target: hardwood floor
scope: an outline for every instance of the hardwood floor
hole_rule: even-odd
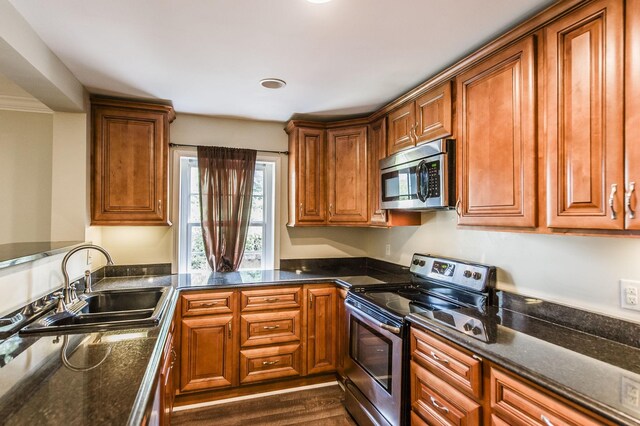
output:
[[[171,418],[171,424],[176,426],[183,425],[208,425],[225,426],[248,425],[252,426],[265,425],[275,426],[288,425],[306,425],[347,426],[356,425],[343,406],[344,393],[340,387],[336,385],[245,400],[189,410],[174,412]]]

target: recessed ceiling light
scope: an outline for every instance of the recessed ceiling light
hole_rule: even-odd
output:
[[[322,3],[326,3],[332,0],[306,0],[312,3],[320,4]]]
[[[278,89],[282,88],[286,86],[286,82],[280,79],[272,78],[265,78],[260,81],[260,84],[264,87],[270,89]]]

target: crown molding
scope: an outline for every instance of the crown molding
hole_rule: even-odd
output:
[[[20,96],[0,95],[0,110],[5,110],[36,113],[45,113],[52,114],[53,111],[35,98]]]

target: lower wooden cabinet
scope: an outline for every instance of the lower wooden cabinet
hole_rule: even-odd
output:
[[[161,425],[170,425],[170,420],[174,404],[176,389],[175,377],[176,377],[175,367],[177,359],[177,353],[175,347],[174,334],[170,332],[164,352],[164,358],[160,375],[160,383],[162,388],[161,399],[161,409],[162,417]]]
[[[609,425],[613,424],[591,412],[575,405],[561,397],[495,365],[429,331],[412,327],[410,334],[411,365],[410,372],[411,425],[491,425],[504,426],[519,425],[532,426],[549,425],[578,426]]]
[[[336,287],[332,284],[327,286],[315,287],[311,287],[307,289],[308,310],[307,311],[307,374],[314,374],[335,371],[337,356],[335,338],[337,329],[336,324],[337,313],[336,292]]]
[[[245,290],[227,290],[186,292],[181,296],[180,341],[180,366],[179,389],[180,393],[218,389],[300,376],[335,372],[339,363],[338,350],[346,350],[346,328],[344,307],[338,317],[339,306],[344,304],[345,289],[340,299],[334,283],[301,286],[253,288]],[[337,332],[339,326],[342,331],[341,336]]]
[[[233,386],[237,384],[236,365],[237,364],[234,347],[234,315],[219,315],[188,318],[183,318],[181,324],[181,371],[180,388],[181,392]]]

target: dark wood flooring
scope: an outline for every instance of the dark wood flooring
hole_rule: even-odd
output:
[[[274,425],[302,425],[351,426],[356,424],[344,408],[343,404],[344,394],[341,388],[337,385],[252,399],[189,410],[174,412],[171,418],[171,424],[175,426],[184,425],[207,425],[226,426],[247,425],[251,426]]]

